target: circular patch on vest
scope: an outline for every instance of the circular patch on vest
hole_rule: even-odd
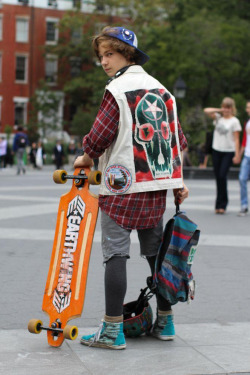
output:
[[[108,190],[112,192],[112,193],[121,194],[127,191],[130,187],[132,182],[132,178],[131,174],[128,169],[121,165],[112,165],[107,168],[105,172],[104,177],[105,184]]]

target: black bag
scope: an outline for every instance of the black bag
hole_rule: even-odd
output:
[[[213,136],[213,131],[210,131],[206,133],[205,148],[205,154],[207,155],[212,154],[212,150]]]
[[[26,137],[24,135],[20,135],[18,138],[17,145],[18,143],[18,148],[25,148],[27,144]]]

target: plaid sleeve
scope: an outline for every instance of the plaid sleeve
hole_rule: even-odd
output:
[[[178,119],[178,131],[180,146],[180,150],[183,151],[187,146],[187,141],[182,129],[180,123]]]
[[[93,125],[91,131],[84,137],[83,142],[83,151],[91,158],[97,158],[101,156],[104,152],[111,144],[115,138],[118,129],[119,119],[119,108],[117,103],[112,94],[106,89],[104,97]]]

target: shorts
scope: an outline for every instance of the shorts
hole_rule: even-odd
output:
[[[130,246],[131,242],[130,237],[131,230],[128,230],[119,226],[116,222],[103,212],[101,212],[102,243],[103,257],[105,263],[114,256],[120,256],[130,258]],[[160,244],[162,240],[163,232],[163,218],[161,218],[157,226],[152,228],[137,230],[140,246],[140,253],[142,257],[149,257],[154,256],[157,254]]]

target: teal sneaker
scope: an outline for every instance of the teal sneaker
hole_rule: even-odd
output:
[[[173,320],[173,315],[169,315],[165,316],[158,315],[156,320],[151,331],[151,335],[161,340],[168,341],[173,340],[175,336],[175,329]]]
[[[98,330],[95,334],[90,335],[82,336],[81,340],[81,344],[89,346],[104,348],[111,349],[125,349],[126,347],[125,337],[123,331],[123,323],[112,323],[103,321]]]

